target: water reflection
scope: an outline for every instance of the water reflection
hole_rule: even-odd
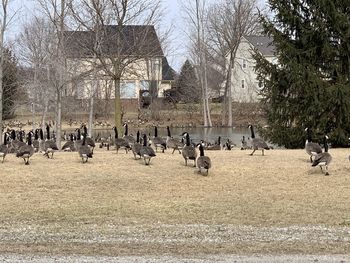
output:
[[[229,139],[234,143],[239,145],[243,135],[247,138],[250,137],[250,132],[248,128],[227,128],[222,127],[204,128],[197,127],[195,128],[175,128],[171,128],[171,135],[175,138],[181,138],[181,136],[184,132],[188,132],[193,142],[198,142],[202,139],[206,141],[213,142],[217,140],[220,135],[221,137],[221,141],[223,142]],[[93,137],[95,138],[98,136],[103,137],[114,136],[114,133],[112,129],[94,129],[93,132]],[[167,131],[165,127],[158,127],[158,135],[165,138],[167,134]],[[153,136],[154,132],[154,128],[147,128],[145,129],[140,129],[141,133],[151,134]],[[129,134],[136,135],[137,130],[133,129],[133,127],[129,126]],[[70,130],[66,130],[66,133],[74,132],[74,129]]]

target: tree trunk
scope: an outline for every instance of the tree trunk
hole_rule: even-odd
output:
[[[89,112],[88,133],[90,137],[92,137],[93,121],[94,102],[94,93],[92,93],[90,99]]]
[[[4,55],[4,35],[7,24],[7,4],[4,4],[4,2],[2,2],[3,7],[3,14],[1,27],[0,36],[0,132],[1,130],[0,139],[0,145],[4,144],[3,143],[3,136],[2,132],[4,128],[3,125],[3,99],[4,101],[3,94],[3,75]]]
[[[210,113],[209,101],[208,96],[208,88],[207,73],[206,60],[205,55],[202,56],[203,72],[203,81],[204,101],[205,107],[204,105],[205,114],[207,121],[207,125],[204,126],[206,127],[212,127],[212,123]],[[202,54],[204,53],[202,52],[201,52]]]
[[[114,86],[115,94],[115,127],[117,128],[118,132],[118,134],[122,134],[122,108],[120,94],[120,78],[118,78],[114,80],[114,82],[115,88]]]
[[[3,80],[2,82],[3,76],[3,51],[2,42],[3,38],[1,35],[0,52],[0,129],[1,133],[0,140],[0,145],[4,144],[3,143],[3,137],[2,132],[4,127],[3,126]]]
[[[232,127],[233,126],[233,122],[232,103],[232,71],[234,67],[233,55],[231,53],[229,65],[227,73],[226,83],[227,93],[227,106],[228,124],[227,122],[228,127]]]
[[[61,121],[62,111],[62,102],[61,89],[58,89],[57,92],[57,109],[56,126],[56,143],[59,149],[61,149],[61,131],[62,125]]]
[[[41,123],[41,129],[44,130],[45,130],[45,122],[48,109],[48,105],[49,101],[50,100],[46,99],[44,105],[44,109],[42,114]]]
[[[221,122],[222,126],[226,126],[226,125],[227,109],[226,111],[227,107],[227,84],[225,84],[225,86],[223,98],[224,99],[222,103],[222,118]]]

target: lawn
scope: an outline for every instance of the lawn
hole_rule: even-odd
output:
[[[131,154],[96,149],[94,157],[86,164],[82,164],[77,153],[55,153],[53,160],[45,158],[40,154],[34,155],[29,166],[13,155],[8,155],[4,163],[0,165],[0,253],[23,253],[105,255],[182,254],[223,253],[227,254],[238,253],[248,254],[257,253],[334,253],[341,254],[350,252],[350,174],[349,149],[329,149],[334,158],[330,168],[330,176],[324,176],[318,168],[312,168],[304,150],[269,150],[264,157],[259,152],[249,157],[249,151],[214,151],[205,153],[212,159],[213,166],[208,176],[201,176],[194,167],[185,167],[181,155],[167,152],[152,159],[151,166],[145,166],[142,161],[136,161]]]

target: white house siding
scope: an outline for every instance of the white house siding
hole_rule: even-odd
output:
[[[148,89],[150,80],[156,80],[161,88],[162,67],[162,58],[153,58],[149,60],[140,60],[129,65],[126,69],[121,81],[121,98],[138,98],[140,90]],[[94,80],[92,75],[74,83],[71,86],[72,94],[76,96],[79,99],[86,99],[90,97],[93,90],[98,98],[105,99],[107,94],[112,100],[115,96],[114,91],[114,83],[105,75],[103,69],[101,71],[97,73],[98,81]],[[70,72],[73,77],[88,71],[92,69],[95,66],[90,59],[75,61],[67,61],[70,68]]]
[[[232,75],[231,82],[232,98],[234,102],[248,103],[251,102],[258,102],[260,97],[258,93],[259,93],[260,88],[258,84],[257,75],[255,71],[255,66],[256,62],[252,55],[253,50],[253,46],[247,39],[243,38],[237,50],[236,57],[234,64],[234,67],[232,71]],[[271,62],[276,63],[276,57],[272,55],[266,55],[265,58]]]

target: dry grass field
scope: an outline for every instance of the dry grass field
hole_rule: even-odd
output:
[[[8,155],[4,163],[0,165],[0,253],[33,254],[131,255],[242,254],[262,253],[267,254],[347,254],[350,250],[350,174],[349,149],[330,149],[333,161],[330,167],[330,176],[324,176],[318,168],[312,168],[304,150],[269,150],[264,157],[259,152],[249,157],[249,151],[206,151],[212,160],[213,166],[208,176],[199,175],[194,167],[185,167],[181,155],[168,152],[158,154],[149,167],[143,165],[143,161],[135,161],[132,155],[96,149],[94,158],[86,164],[82,164],[77,153],[56,153],[53,160],[44,158],[40,153],[31,158],[31,165],[27,166],[13,155]]]

